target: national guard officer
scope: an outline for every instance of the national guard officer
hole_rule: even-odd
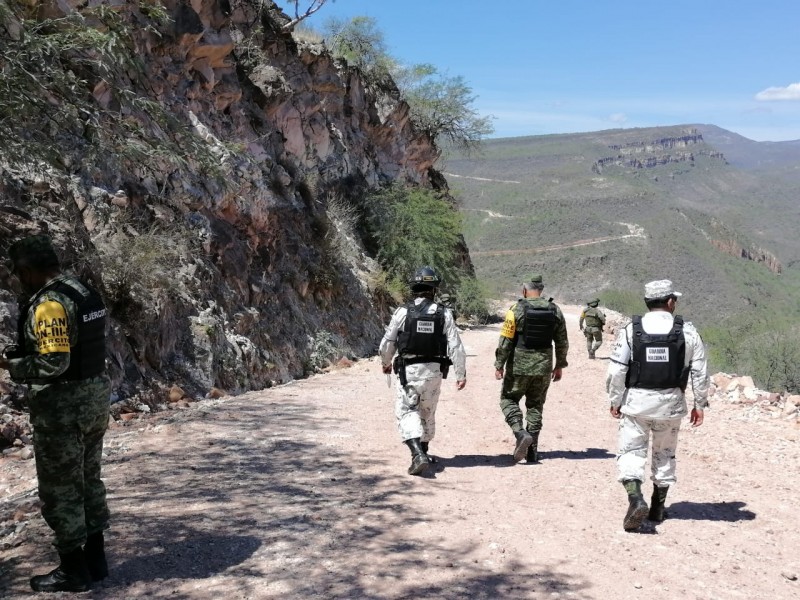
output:
[[[583,309],[579,319],[579,327],[586,337],[588,354],[590,359],[594,359],[596,350],[602,345],[603,339],[602,334],[606,319],[605,315],[598,307],[599,303],[599,299],[597,298],[587,303],[587,307]]]
[[[446,377],[450,365],[454,367],[457,391],[466,386],[466,355],[451,310],[432,301],[441,280],[429,265],[416,270],[409,282],[414,299],[396,310],[387,328],[379,349],[384,373],[390,373],[394,367],[397,378],[395,412],[401,437],[411,450],[412,462],[408,470],[409,475],[421,475],[426,471],[433,458],[428,455],[429,445],[435,434],[435,415],[441,388],[442,379]]]
[[[541,297],[544,286],[541,275],[535,275],[522,286],[522,298],[507,311],[501,331],[495,359],[496,379],[503,379],[500,403],[503,414],[516,439],[513,456],[516,463],[525,458],[530,463],[537,463],[539,434],[542,427],[542,412],[550,382],[561,380],[563,368],[567,367],[568,340],[565,320],[561,310],[552,300]],[[523,416],[519,403],[524,395],[525,399],[527,425],[523,427]],[[555,347],[555,368],[553,364],[553,347]]]
[[[633,316],[632,322],[619,331],[611,354],[607,377],[611,416],[621,420],[619,429],[618,480],[622,482],[628,494],[629,505],[622,526],[627,532],[638,529],[645,517],[655,522],[662,522],[665,517],[664,506],[669,486],[675,482],[676,450],[681,420],[688,413],[684,390],[691,379],[695,405],[690,414],[690,422],[694,428],[703,423],[709,388],[705,350],[701,337],[693,325],[674,313],[680,293],[675,290],[670,280],[658,280],[645,284],[645,302],[649,312],[642,316]],[[652,436],[651,472],[654,488],[649,510],[641,491],[651,432]]]
[[[54,532],[61,565],[46,575],[34,576],[31,580],[32,590],[50,592],[65,591],[76,592],[87,591],[91,582],[107,577],[103,532],[108,526],[109,516],[104,485],[100,478],[103,437],[109,421],[110,382],[105,369],[105,337],[106,309],[99,295],[87,285],[74,277],[61,274],[58,257],[48,236],[36,235],[19,240],[10,247],[11,268],[29,299],[20,309],[17,346],[6,350],[0,361],[0,368],[7,369],[14,381],[27,384],[39,493],[44,519]]]

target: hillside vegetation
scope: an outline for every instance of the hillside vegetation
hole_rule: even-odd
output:
[[[793,387],[795,377],[767,377],[764,364],[775,363],[773,355],[754,361],[755,347],[775,348],[765,337],[777,332],[784,337],[800,320],[796,299],[800,290],[800,242],[793,230],[800,214],[795,198],[794,145],[787,143],[785,157],[770,144],[761,158],[759,144],[709,126],[685,126],[487,140],[481,157],[452,156],[444,169],[461,203],[465,222],[465,235],[477,273],[498,293],[514,293],[527,273],[543,272],[549,294],[576,304],[598,295],[610,307],[627,313],[643,311],[642,284],[651,279],[671,278],[685,294],[678,308],[705,332],[717,368],[735,369],[757,368],[756,377],[774,387]],[[738,157],[735,165],[708,138],[724,140],[721,146]]]

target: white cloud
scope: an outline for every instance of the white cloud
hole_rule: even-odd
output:
[[[615,113],[609,116],[609,120],[617,124],[624,124],[628,119],[627,115],[623,113]]]
[[[800,82],[796,83],[792,83],[785,87],[770,87],[756,94],[754,99],[761,101],[800,100]]]

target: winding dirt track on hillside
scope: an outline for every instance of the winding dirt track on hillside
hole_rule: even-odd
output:
[[[523,248],[500,250],[474,251],[469,252],[471,256],[494,256],[513,255],[544,252],[598,244],[611,241],[615,241],[633,238],[647,238],[643,228],[635,224],[619,223],[628,227],[630,232],[629,234],[591,238],[576,241],[568,243],[537,247]]]
[[[447,177],[456,178],[467,179],[485,182],[507,183],[516,184],[520,184],[523,182],[516,180],[506,180],[489,178],[473,176],[459,175],[446,172],[441,173]]]
[[[603,390],[608,342],[599,351],[600,360],[588,361],[577,325],[577,307],[566,307],[572,344],[564,379],[551,387],[541,439],[542,461],[539,465],[512,464],[512,437],[501,416],[492,365],[498,325],[464,332],[468,355],[468,386],[459,393],[448,379],[440,404],[432,452],[441,458],[434,474],[424,479],[405,475],[410,456],[396,434],[390,391],[375,359],[357,362],[353,367],[236,398],[200,402],[189,409],[133,420],[108,432],[105,472],[114,519],[108,538],[111,576],[88,595],[93,598],[234,599],[563,598],[586,599],[787,599],[800,597],[800,551],[796,511],[800,494],[798,429],[784,421],[747,421],[738,406],[718,404],[706,413],[706,423],[696,430],[684,425],[679,448],[678,483],[669,496],[671,519],[637,533],[624,533],[621,524],[626,504],[624,490],[615,480],[616,423],[608,414]],[[15,516],[20,525],[19,545],[3,551],[0,597],[27,598],[29,574],[46,570],[55,560],[47,531],[33,503],[35,481],[33,461],[0,461],[0,522]]]

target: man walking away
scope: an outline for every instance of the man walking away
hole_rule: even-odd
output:
[[[637,530],[646,517],[659,524],[666,516],[664,507],[669,487],[676,482],[676,450],[681,420],[688,412],[685,397],[686,385],[691,381],[694,397],[694,406],[690,414],[690,422],[694,428],[703,424],[709,386],[705,350],[701,337],[693,325],[674,313],[680,293],[675,290],[670,280],[658,280],[645,284],[645,302],[649,312],[642,316],[633,316],[631,323],[619,331],[611,354],[607,377],[607,386],[611,416],[620,420],[617,462],[619,477],[628,495],[629,505],[623,521],[625,531]],[[652,438],[651,474],[654,485],[649,511],[641,491],[651,434]]]
[[[579,319],[579,328],[583,332],[586,339],[588,355],[590,359],[594,359],[596,350],[602,345],[603,339],[602,333],[606,320],[605,314],[598,308],[599,302],[599,297],[587,303],[587,307],[583,309]]]
[[[541,275],[535,275],[522,286],[522,298],[507,311],[495,355],[495,378],[503,380],[501,391],[500,406],[506,421],[515,436],[514,461],[519,463],[524,457],[530,465],[538,461],[538,443],[542,422],[543,408],[551,380],[556,382],[561,379],[563,368],[567,367],[568,341],[566,323],[561,310],[552,300],[541,297],[544,286]],[[518,404],[524,395],[525,399],[527,425],[523,425],[523,414]],[[555,366],[553,366],[553,351],[555,347]]]
[[[397,378],[395,413],[401,438],[411,451],[412,461],[408,471],[409,475],[423,475],[433,460],[428,454],[429,444],[435,434],[435,415],[442,384],[451,364],[455,372],[457,391],[466,386],[466,355],[451,310],[433,301],[441,279],[430,266],[418,268],[409,281],[413,299],[396,310],[386,330],[379,349],[383,373],[391,373],[393,368]]]

